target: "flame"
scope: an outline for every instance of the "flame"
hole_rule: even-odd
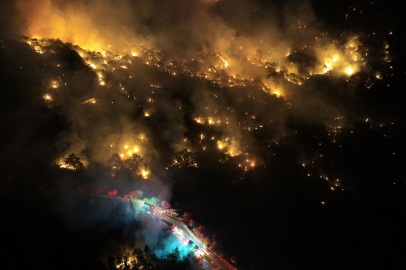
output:
[[[228,63],[222,56],[220,56],[218,57],[222,60],[224,68],[227,68],[229,64]]]
[[[148,179],[148,177],[150,173],[150,172],[147,168],[143,168],[141,171],[141,174],[144,179]]]

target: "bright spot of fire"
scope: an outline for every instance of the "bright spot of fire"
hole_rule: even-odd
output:
[[[352,75],[353,71],[354,70],[350,67],[346,69],[346,72],[348,75]]]
[[[51,83],[51,87],[55,89],[59,87],[59,82],[57,81],[52,81]]]
[[[92,104],[96,104],[97,101],[100,101],[94,98],[91,98],[81,103],[82,104],[88,104],[88,103]]]
[[[148,176],[150,172],[146,169],[142,169],[142,173],[141,173],[143,178],[146,179],[148,179]]]

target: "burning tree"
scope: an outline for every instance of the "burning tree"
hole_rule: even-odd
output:
[[[133,171],[139,171],[139,168],[140,166],[143,162],[143,158],[142,158],[138,155],[137,154],[133,154],[131,157],[123,162],[123,167],[126,169]]]
[[[120,156],[116,153],[115,153],[109,158],[108,162],[107,162],[109,167],[113,169],[118,170],[122,169],[124,167],[123,165],[123,161],[122,161]]]
[[[80,162],[80,158],[75,156],[75,155],[73,152],[72,154],[68,156],[65,160],[66,167],[73,170],[79,170],[84,168],[84,166],[82,162]]]
[[[125,170],[132,173],[136,173],[136,174],[145,176],[146,172],[145,171],[145,166],[143,166],[143,158],[136,154],[132,154],[132,156],[126,160],[122,160],[122,159],[119,154],[115,153],[109,158],[109,159],[107,163],[110,168],[114,170]]]
[[[176,166],[180,168],[185,167],[199,167],[199,165],[197,161],[197,157],[196,154],[190,152],[186,149],[183,149],[183,150],[176,153],[172,164],[174,166]]]

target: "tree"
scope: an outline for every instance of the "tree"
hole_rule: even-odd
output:
[[[86,188],[82,186],[78,186],[77,188],[76,186],[76,191],[78,194],[82,194],[86,192],[88,190]]]
[[[75,156],[75,155],[73,152],[72,154],[68,156],[65,160],[65,165],[66,163],[67,168],[70,168],[76,171],[76,170],[80,170],[84,168],[84,166],[82,162],[80,162],[80,158]]]
[[[97,187],[95,191],[95,193],[100,194],[105,192],[106,188],[107,187]]]
[[[176,166],[180,168],[185,167],[199,167],[199,163],[197,162],[197,158],[196,154],[190,152],[186,149],[182,149],[184,150],[178,152],[175,154],[173,166]]]
[[[180,250],[178,246],[174,247],[176,248],[173,248],[172,252],[167,256],[170,262],[177,262],[180,258]]]
[[[213,250],[217,245],[216,241],[213,239],[212,240],[212,241],[209,247],[210,250]]]
[[[188,221],[189,221],[190,217],[191,217],[191,213],[185,212],[184,211],[183,218]]]
[[[145,245],[144,252],[147,253],[151,250],[150,249],[148,245]]]
[[[130,198],[134,197],[138,197],[138,196],[141,192],[141,197],[143,193],[141,190],[134,190],[136,191],[133,191],[128,195]]]
[[[110,168],[116,170],[121,170],[124,166],[123,161],[122,161],[120,156],[116,153],[114,153],[109,159],[107,163]]]
[[[206,234],[206,230],[205,226],[201,225],[197,227],[193,229],[193,230],[196,235],[197,236],[203,239],[204,239]]]
[[[117,190],[112,190],[108,192],[108,195],[113,196],[117,195]]]
[[[135,154],[134,153],[131,157],[123,162],[123,168],[132,171],[136,171],[138,172],[140,166],[143,162],[143,160],[139,155]]]
[[[151,199],[145,198],[142,200],[144,201],[156,206],[157,206],[159,200],[157,198],[153,197]]]
[[[167,202],[166,201],[162,201],[161,206],[165,208],[170,208],[170,204]]]
[[[143,192],[140,190],[136,190],[139,191],[137,195],[136,194],[136,198],[141,199],[143,196]]]
[[[124,256],[122,260],[123,264],[123,268],[121,269],[126,270],[130,270],[130,267],[127,262],[128,262],[128,257],[126,256]]]
[[[149,259],[153,262],[156,263],[160,260],[159,259],[156,254],[157,253],[153,252],[149,255]]]
[[[211,243],[214,242],[214,238],[215,236],[210,237],[206,231],[206,230],[205,226],[201,225],[193,229],[193,231],[197,237],[201,239],[206,246],[210,246]]]

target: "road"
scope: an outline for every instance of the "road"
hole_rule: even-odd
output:
[[[212,266],[213,269],[219,269],[220,267],[225,270],[227,269],[232,270],[236,270],[236,268],[232,266],[227,262],[216,254],[216,253],[209,251],[205,245],[196,238],[193,232],[191,232],[183,222],[170,216],[170,215],[160,213],[160,209],[156,209],[156,213],[155,216],[157,216],[161,218],[163,218],[171,222],[177,226],[177,232],[173,232],[182,234],[193,241],[199,248],[201,250],[207,250],[209,258],[213,261]]]
[[[185,236],[190,239],[198,246],[200,250],[207,250],[209,258],[213,261],[211,268],[214,269],[219,269],[220,267],[225,270],[238,270],[215,253],[207,249],[205,245],[196,238],[193,232],[191,232],[183,222],[169,215],[160,212],[165,209],[157,208],[154,212],[154,216],[159,218],[163,218],[171,222],[177,226],[177,228],[174,233],[179,239]],[[117,200],[129,201],[130,199],[105,195],[94,194],[88,195],[93,196],[100,197]],[[144,201],[135,199],[131,199],[133,203],[139,206],[134,205],[135,208],[138,209],[142,208]]]

